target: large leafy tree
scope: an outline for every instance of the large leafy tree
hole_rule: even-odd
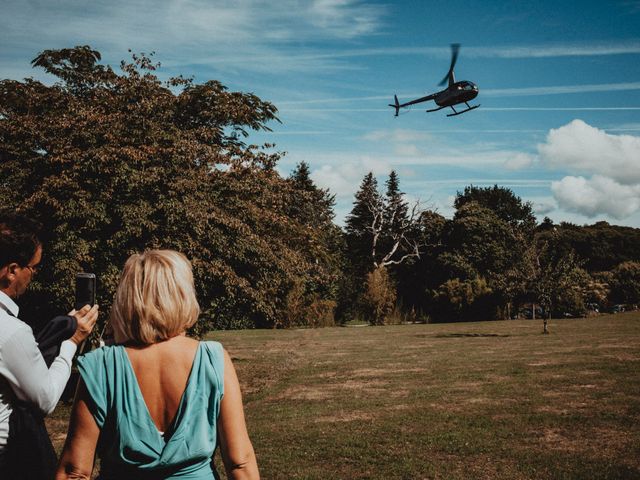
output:
[[[512,227],[528,235],[532,233],[536,225],[536,219],[530,202],[523,202],[521,198],[515,195],[513,191],[508,188],[495,185],[492,187],[479,187],[472,185],[465,187],[464,192],[458,192],[454,204],[456,211],[469,203],[474,202],[483,207],[491,210],[499,218],[507,223]]]
[[[497,316],[509,318],[515,305],[522,297],[526,282],[523,261],[524,255],[534,240],[536,221],[530,202],[524,202],[509,189],[495,185],[487,188],[470,185],[457,194],[454,204],[457,211],[451,226],[449,240],[448,261],[460,271],[455,274],[465,277],[479,275],[486,279],[493,293]]]
[[[482,311],[489,318],[507,316],[510,312],[510,304],[515,296],[512,272],[522,260],[522,254],[526,248],[527,242],[525,238],[520,232],[491,209],[477,202],[473,201],[460,205],[451,221],[446,224],[443,233],[444,248],[438,259],[441,269],[445,274],[443,281],[450,279],[457,279],[461,282],[471,282],[480,279],[485,283],[490,293],[484,294]],[[437,303],[442,304],[442,296],[446,289],[438,294],[440,299]],[[492,301],[492,309],[488,306]],[[435,312],[436,316],[443,312]]]
[[[574,252],[567,253],[553,249],[548,241],[542,238],[538,237],[525,254],[523,260],[529,271],[527,290],[531,300],[541,306],[544,312],[543,323],[543,333],[548,334],[548,319],[554,315],[561,315],[565,313],[580,314],[584,312],[585,308],[584,302],[589,284],[591,279],[585,270],[583,270]]]
[[[341,230],[333,223],[334,215],[335,196],[325,189],[321,189],[313,182],[309,165],[304,161],[299,163],[289,177],[288,182],[291,189],[291,197],[286,206],[288,215],[301,226],[298,232],[299,238],[288,238],[294,244],[307,246],[302,253],[310,268],[307,275],[297,278],[287,297],[287,310],[285,318],[288,325],[316,325],[318,318],[326,319],[331,318],[331,323],[323,320],[322,324],[332,323],[344,266],[344,242]]]
[[[313,278],[316,283],[330,282],[325,273],[319,273],[307,253],[328,248],[313,225],[287,210],[297,188],[277,174],[274,168],[280,156],[270,150],[243,143],[250,130],[266,130],[270,121],[276,120],[276,107],[251,94],[229,91],[217,80],[198,84],[179,76],[162,83],[154,72],[159,67],[150,56],[134,55],[132,62],[121,62],[120,72],[100,63],[100,53],[87,46],[42,52],[32,63],[59,79],[51,86],[32,79],[0,81],[0,200],[5,207],[18,210],[44,223],[46,235],[46,265],[33,293],[40,298],[29,303],[61,310],[70,305],[75,271],[95,271],[99,278],[99,302],[108,308],[122,265],[129,254],[148,248],[172,248],[182,251],[192,260],[199,298],[204,313],[197,328],[278,325],[286,307],[286,296],[299,279]]]

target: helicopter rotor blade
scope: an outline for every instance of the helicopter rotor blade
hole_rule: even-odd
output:
[[[445,84],[446,84],[452,73],[456,64],[459,52],[460,46],[460,44],[455,43],[457,44],[451,44],[452,54],[451,62],[450,67],[447,73],[443,79],[439,84],[441,86]]]

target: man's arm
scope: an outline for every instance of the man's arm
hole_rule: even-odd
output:
[[[53,362],[48,369],[30,329],[26,327],[18,329],[4,344],[2,350],[3,368],[1,373],[9,383],[19,399],[26,401],[36,406],[42,411],[47,414],[53,411],[63,392],[71,372],[72,360],[78,345],[84,341],[90,333],[97,319],[98,309],[97,305],[92,308],[86,307],[79,312],[73,312],[78,322],[77,330],[70,340],[62,342],[59,356]]]
[[[59,355],[48,369],[32,334],[29,328],[20,328],[4,344],[2,353],[4,366],[3,375],[11,386],[17,397],[34,405],[47,414],[53,410],[58,402],[71,373],[72,360],[77,348],[75,343],[67,340],[62,343]]]

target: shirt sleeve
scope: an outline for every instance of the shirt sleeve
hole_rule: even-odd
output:
[[[34,405],[47,414],[52,412],[60,399],[71,373],[72,360],[77,348],[75,344],[69,340],[62,342],[60,353],[48,369],[30,329],[26,328],[19,328],[4,344],[2,350],[2,358],[5,368],[3,373],[18,398]]]

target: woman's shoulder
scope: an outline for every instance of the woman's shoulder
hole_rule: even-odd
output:
[[[201,347],[205,349],[211,355],[219,359],[223,359],[225,350],[220,342],[208,340],[209,341],[201,341],[200,343]]]
[[[210,364],[219,384],[220,391],[222,391],[224,372],[224,362],[225,350],[220,342],[212,341],[201,341],[199,345],[204,349],[205,355],[208,359],[208,363]]]
[[[112,345],[110,346],[104,346],[97,348],[82,355],[78,357],[78,364],[91,365],[103,364],[110,361],[120,352],[123,347],[119,345]]]

